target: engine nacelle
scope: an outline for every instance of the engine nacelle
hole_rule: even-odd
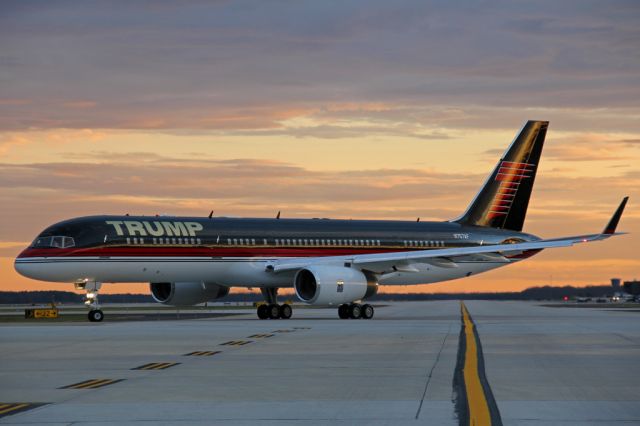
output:
[[[324,304],[333,305],[347,303],[366,298],[376,294],[379,285],[373,278],[356,269],[338,266],[311,266],[297,272],[294,279],[294,289],[299,299],[306,303],[319,305]]]
[[[150,289],[152,297],[155,301],[166,305],[179,306],[190,306],[221,298],[225,296],[229,293],[229,288],[214,283],[196,282],[178,282],[174,283],[166,282],[161,283],[150,283]]]

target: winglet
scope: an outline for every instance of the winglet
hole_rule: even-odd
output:
[[[625,207],[629,197],[625,196],[621,203],[613,215],[605,228],[602,233],[603,234],[611,235],[615,233],[616,229]]]

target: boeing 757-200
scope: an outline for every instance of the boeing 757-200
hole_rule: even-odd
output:
[[[547,121],[528,121],[505,152],[466,211],[458,218],[443,222],[305,219],[199,217],[143,216],[91,216],[67,220],[48,227],[15,259],[15,269],[24,276],[39,280],[75,283],[77,289],[85,289],[90,321],[101,321],[104,316],[99,307],[97,295],[103,283],[128,282],[149,282],[151,294],[157,302],[174,306],[194,305],[224,297],[231,287],[259,287],[267,301],[256,309],[259,319],[289,319],[292,314],[291,305],[277,303],[278,288],[293,287],[298,298],[308,304],[338,306],[339,318],[373,318],[374,308],[362,302],[377,292],[379,285],[402,285],[432,283],[466,277],[521,261],[547,248],[565,247],[584,242],[603,240],[614,235],[628,197],[625,197],[602,232],[596,234],[544,239],[522,232],[524,222],[548,126]]]

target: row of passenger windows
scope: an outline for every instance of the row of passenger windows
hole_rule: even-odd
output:
[[[275,242],[277,246],[347,246],[381,246],[380,240],[342,239],[276,239]]]
[[[166,238],[147,238],[146,243],[156,245],[201,245],[201,238],[170,238]],[[145,239],[141,237],[135,237],[126,239],[128,245],[129,244],[139,245],[145,244]]]
[[[404,246],[407,247],[443,247],[445,246],[444,241],[422,240],[413,240],[409,241],[404,241]]]
[[[281,239],[274,239],[275,246],[345,246],[349,247],[356,246],[381,246],[380,240],[360,239]],[[202,245],[201,238],[183,238],[179,237],[153,238],[148,238],[135,237],[126,239],[127,244],[141,245],[145,244],[162,245]],[[242,246],[268,245],[268,239],[244,238],[226,238],[227,245]],[[403,240],[404,247],[422,247],[426,248],[441,247],[445,246],[444,241],[422,240]]]
[[[381,246],[380,240],[379,240],[327,239],[286,239],[281,238],[273,240],[276,246],[355,246]],[[226,238],[227,245],[240,245],[244,246],[249,245],[256,245],[256,239],[242,238]],[[268,243],[267,239],[262,239],[262,244],[267,245]]]

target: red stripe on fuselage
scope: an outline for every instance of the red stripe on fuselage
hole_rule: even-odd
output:
[[[46,249],[26,248],[17,258],[42,257],[165,257],[307,257],[315,257],[366,254],[419,250],[428,250],[428,247],[414,247],[384,248],[380,247],[362,248],[336,247],[231,247],[153,246],[109,246],[105,247],[81,248],[50,248]]]

